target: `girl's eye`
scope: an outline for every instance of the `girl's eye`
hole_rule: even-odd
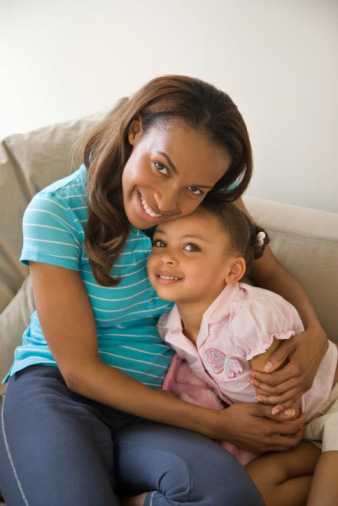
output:
[[[153,247],[157,248],[161,248],[165,247],[165,242],[159,239],[153,239],[152,244]]]
[[[188,243],[184,245],[184,251],[191,252],[197,252],[201,251],[200,247],[196,244],[192,243]]]
[[[199,186],[192,186],[194,185],[190,186],[189,185],[188,190],[189,192],[196,196],[203,196],[205,192],[198,187]]]
[[[154,167],[156,171],[160,173],[160,174],[167,175],[169,174],[169,170],[168,169],[165,165],[158,161],[154,161],[153,164]]]

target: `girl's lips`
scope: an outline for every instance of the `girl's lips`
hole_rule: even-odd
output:
[[[161,284],[168,285],[173,284],[179,282],[183,280],[183,277],[172,275],[174,274],[169,274],[159,273],[155,275],[157,282]]]

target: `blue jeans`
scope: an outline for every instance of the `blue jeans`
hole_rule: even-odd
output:
[[[144,506],[263,506],[260,496],[243,468],[219,445],[205,437],[188,431],[149,422],[100,404],[74,393],[67,388],[58,369],[47,366],[32,366],[10,378],[1,414],[0,451],[0,488],[9,506],[119,506],[119,494],[133,494],[148,491]]]

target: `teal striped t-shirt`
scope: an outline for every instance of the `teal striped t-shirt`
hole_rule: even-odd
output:
[[[146,262],[151,249],[151,239],[142,231],[132,227],[125,245],[111,272],[112,276],[121,278],[121,282],[115,287],[104,287],[97,282],[93,274],[84,245],[85,234],[84,229],[88,215],[86,186],[87,176],[86,166],[82,166],[72,174],[52,184],[36,194],[26,209],[23,219],[23,247],[20,259],[24,264],[35,261],[78,271],[84,283],[93,311],[97,332],[97,341],[98,351],[102,361],[118,369],[150,387],[160,388],[173,353],[169,347],[160,339],[156,326],[159,316],[171,309],[172,304],[159,298],[147,278]],[[36,310],[23,335],[22,344],[16,348],[14,362],[9,372],[9,376],[24,368],[36,364],[57,366],[43,333]]]

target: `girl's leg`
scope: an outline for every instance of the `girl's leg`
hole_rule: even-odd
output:
[[[312,475],[320,455],[320,449],[310,443],[303,442],[294,449],[278,453],[273,453],[260,457],[248,464],[246,468],[248,472],[264,499],[266,506],[305,506],[309,492],[311,483]]]
[[[338,415],[337,383],[332,393],[332,397],[336,398],[335,402],[331,404],[328,410],[321,416],[312,420],[306,429],[305,435],[322,439],[322,454],[317,465],[314,475],[308,502],[308,506],[336,506],[338,501]]]
[[[336,506],[338,498],[338,451],[323,452],[316,467],[315,472],[307,505],[310,506]]]
[[[116,441],[116,471],[120,482],[124,485],[126,494],[138,494],[148,491],[144,501],[145,506],[264,506],[260,496],[243,467],[218,444],[202,436],[185,430],[168,427],[163,425],[144,422],[139,424],[134,424],[120,432]]]
[[[117,506],[119,503],[114,492],[113,474],[114,468],[111,430],[101,421],[94,403],[74,394],[67,389],[59,372],[56,368],[44,366],[33,366],[19,373],[10,379],[2,409],[0,427],[0,487],[8,506],[94,506]]]

